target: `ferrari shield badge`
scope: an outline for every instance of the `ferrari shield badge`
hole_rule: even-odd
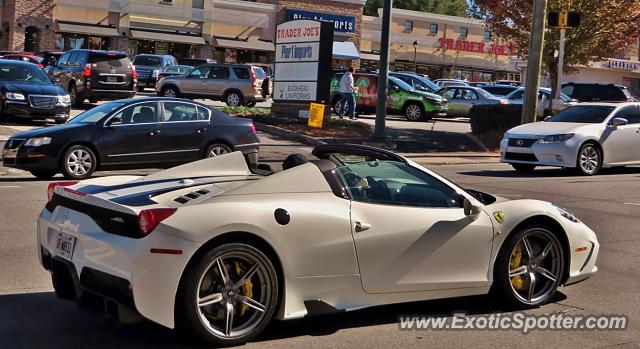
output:
[[[501,211],[497,211],[493,213],[494,217],[498,223],[502,224],[504,222],[505,216],[503,212]]]

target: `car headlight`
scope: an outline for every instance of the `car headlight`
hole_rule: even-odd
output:
[[[25,96],[21,93],[14,93],[8,92],[4,94],[6,98],[12,100],[25,100]]]
[[[552,205],[557,208],[561,216],[567,219],[572,222],[576,223],[580,222],[575,215],[568,210],[558,205],[554,204]]]
[[[155,77],[157,77],[159,73],[159,70],[153,70],[152,72],[152,76]]]
[[[553,143],[566,141],[572,138],[574,136],[573,132],[568,134],[549,135],[541,138],[538,142],[543,144],[546,143]]]
[[[61,104],[70,104],[71,101],[70,96],[71,95],[66,94],[68,95],[62,95],[58,96],[58,103]]]
[[[30,138],[23,144],[26,146],[32,146],[36,147],[38,146],[50,144],[52,139],[51,137],[33,137],[35,138]]]

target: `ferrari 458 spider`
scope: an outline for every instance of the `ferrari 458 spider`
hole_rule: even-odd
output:
[[[38,244],[42,265],[51,272],[54,287],[59,298],[81,300],[98,295],[108,300],[107,304],[121,304],[166,327],[183,329],[212,344],[229,346],[244,343],[260,333],[272,318],[289,319],[323,313],[345,311],[383,304],[492,293],[517,307],[538,307],[551,299],[558,287],[575,283],[594,275],[599,245],[595,234],[567,210],[547,202],[531,200],[510,200],[462,188],[431,171],[392,152],[359,145],[331,146],[316,147],[313,160],[296,153],[285,159],[282,172],[249,169],[241,152],[202,160],[145,176],[120,176],[96,178],[79,182],[52,183],[49,187],[49,200],[38,219]]]

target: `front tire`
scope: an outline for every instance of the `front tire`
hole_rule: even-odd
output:
[[[496,260],[494,268],[494,292],[515,307],[521,309],[541,306],[551,300],[561,283],[564,270],[564,249],[558,237],[547,227],[543,225],[528,225],[514,232],[510,238],[503,244]]]
[[[189,335],[215,346],[232,346],[244,344],[259,334],[270,321],[275,311],[279,293],[276,270],[267,256],[255,247],[240,243],[228,243],[217,247],[208,252],[187,269],[176,300],[177,319],[176,324],[177,328]]]
[[[43,170],[41,171],[30,171],[31,174],[37,178],[43,180],[49,180],[56,175],[57,171],[49,171]]]
[[[423,107],[417,103],[409,103],[404,109],[404,114],[407,120],[412,121],[420,121],[425,119],[426,115],[425,111]]]
[[[517,164],[513,163],[515,164],[511,164],[512,166],[517,172],[525,174],[529,174],[533,172],[534,171],[536,167],[535,165],[525,164]]]
[[[232,92],[228,92],[225,96],[225,101],[227,105],[227,106],[234,107],[240,106],[244,104],[243,96],[240,93],[236,91],[230,91]]]
[[[170,86],[166,86],[168,87],[163,87],[160,94],[164,97],[175,98],[176,98],[179,96],[179,92],[176,87]]]
[[[91,175],[95,172],[97,165],[97,160],[95,155],[92,150],[85,146],[81,145],[75,145],[68,148],[65,152],[61,160],[61,171],[65,178],[79,180],[83,180],[91,177]]]
[[[589,176],[595,175],[599,173],[602,167],[602,159],[603,161],[602,153],[599,147],[592,143],[586,143],[581,146],[578,153],[577,166],[578,173],[582,175]]]

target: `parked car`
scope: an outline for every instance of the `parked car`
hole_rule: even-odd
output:
[[[417,90],[403,81],[395,77],[389,77],[387,100],[387,110],[389,114],[404,115],[409,121],[425,121],[430,119],[435,116],[445,116],[448,108],[447,100],[436,94],[423,91]],[[361,113],[371,113],[375,111],[377,103],[377,87],[378,75],[374,74],[360,73],[354,73],[355,84],[357,89],[356,100],[356,112]],[[331,89],[330,96],[332,103],[334,112],[338,113],[342,107],[341,103],[340,80],[343,74],[336,74],[331,82]],[[343,114],[350,115],[349,110]]]
[[[510,164],[519,172],[532,172],[536,166],[553,166],[577,169],[582,175],[595,175],[604,167],[636,165],[640,164],[640,136],[637,132],[640,128],[640,103],[581,103],[565,109],[544,121],[519,126],[507,131],[501,143],[502,161]]]
[[[550,109],[550,102],[553,98],[550,88],[540,87],[538,95],[538,112],[537,114],[540,119],[550,116],[552,113]],[[523,104],[524,98],[525,88],[521,87],[504,97],[509,104]],[[570,105],[572,105],[577,102],[565,94],[561,93],[560,98],[559,110],[563,109]]]
[[[1,57],[2,59],[13,60],[21,61],[30,63],[38,65],[39,68],[44,68],[45,66],[44,58],[41,57],[36,55],[30,54],[6,54]]]
[[[158,76],[161,70],[166,67],[179,64],[174,56],[170,55],[140,54],[134,57],[132,63],[138,75],[137,90],[139,92],[143,91],[146,87],[154,88],[158,80]]]
[[[46,66],[45,70],[55,83],[67,91],[71,97],[72,105],[77,106],[81,104],[87,99],[93,104],[101,100],[112,100],[135,97],[137,85],[137,75],[126,53],[118,51],[111,51],[76,49],[65,52],[56,62],[55,65]]]
[[[519,87],[521,86],[521,82],[518,80],[499,80],[495,81],[495,84],[508,85]]]
[[[261,63],[246,63],[252,66],[261,68],[264,72],[264,76],[263,80],[262,87],[263,96],[265,99],[272,95],[273,89],[273,81],[272,83],[273,75],[273,70],[272,65],[265,64]],[[257,73],[259,80],[263,74],[256,70],[256,75]]]
[[[55,62],[65,53],[61,51],[43,51],[38,54],[38,56],[42,57],[43,59],[42,63],[45,67],[49,65],[55,65]]]
[[[262,87],[265,75],[260,67],[241,64],[207,64],[195,68],[185,75],[163,78],[156,86],[156,92],[159,96],[172,97],[204,98],[226,102],[228,106],[239,106],[243,105],[252,106],[266,99]]]
[[[178,65],[182,65],[196,67],[207,64],[213,64],[218,63],[213,59],[212,59],[190,58],[181,58],[177,59]]]
[[[167,66],[161,69],[157,76],[158,81],[164,78],[172,76],[176,76],[185,75],[195,67],[183,65],[170,65],[172,66]]]
[[[448,107],[447,116],[452,117],[469,117],[470,111],[474,105],[483,104],[507,104],[506,100],[498,98],[480,88],[468,86],[453,86],[440,89],[435,93],[447,99],[448,103]]]
[[[432,93],[436,92],[439,88],[436,84],[432,82],[428,79],[421,75],[411,73],[401,72],[390,72],[389,76],[395,77],[403,81],[411,86],[416,90],[428,92]]]
[[[96,170],[148,168],[162,168],[240,150],[251,165],[257,163],[259,142],[252,120],[231,117],[212,107],[187,100],[154,97],[114,101],[102,104],[79,115],[64,125],[38,129],[17,133],[10,138],[4,148],[3,165],[29,171],[38,178],[48,179],[60,172],[68,179],[88,179]]]
[[[562,92],[571,98],[581,102],[596,102],[600,101],[605,102],[614,102],[616,101],[621,102],[634,101],[633,97],[629,92],[626,87],[612,84],[586,83],[575,83],[572,82],[568,83],[562,84]]]
[[[0,60],[0,116],[10,116],[33,119],[53,119],[57,124],[66,122],[70,114],[70,96],[61,88],[53,84],[48,75],[34,64],[11,60]]]
[[[486,294],[502,308],[550,310],[539,308],[558,299],[557,289],[588,279],[598,272],[599,243],[596,233],[571,213],[549,202],[529,199],[509,200],[461,187],[404,157],[381,149],[357,145],[327,145],[315,147],[312,158],[296,153],[286,157],[281,173],[252,174],[238,152],[143,176],[112,176],[75,183],[53,182],[47,187],[47,201],[33,226],[37,229],[34,245],[41,265],[51,274],[57,298],[81,302],[96,296],[109,309],[130,309],[159,325],[180,329],[201,347],[225,347],[241,345],[259,335],[273,320],[290,320],[331,313],[332,329],[351,325],[347,312],[386,304]],[[401,308],[414,309],[415,303]]]
[[[497,84],[489,84],[483,83],[485,84],[477,85],[477,86],[499,98],[503,98],[519,88],[519,87],[511,85]]]
[[[469,86],[467,82],[462,80],[452,79],[438,79],[433,81],[433,82],[441,88],[443,87],[450,86]]]

